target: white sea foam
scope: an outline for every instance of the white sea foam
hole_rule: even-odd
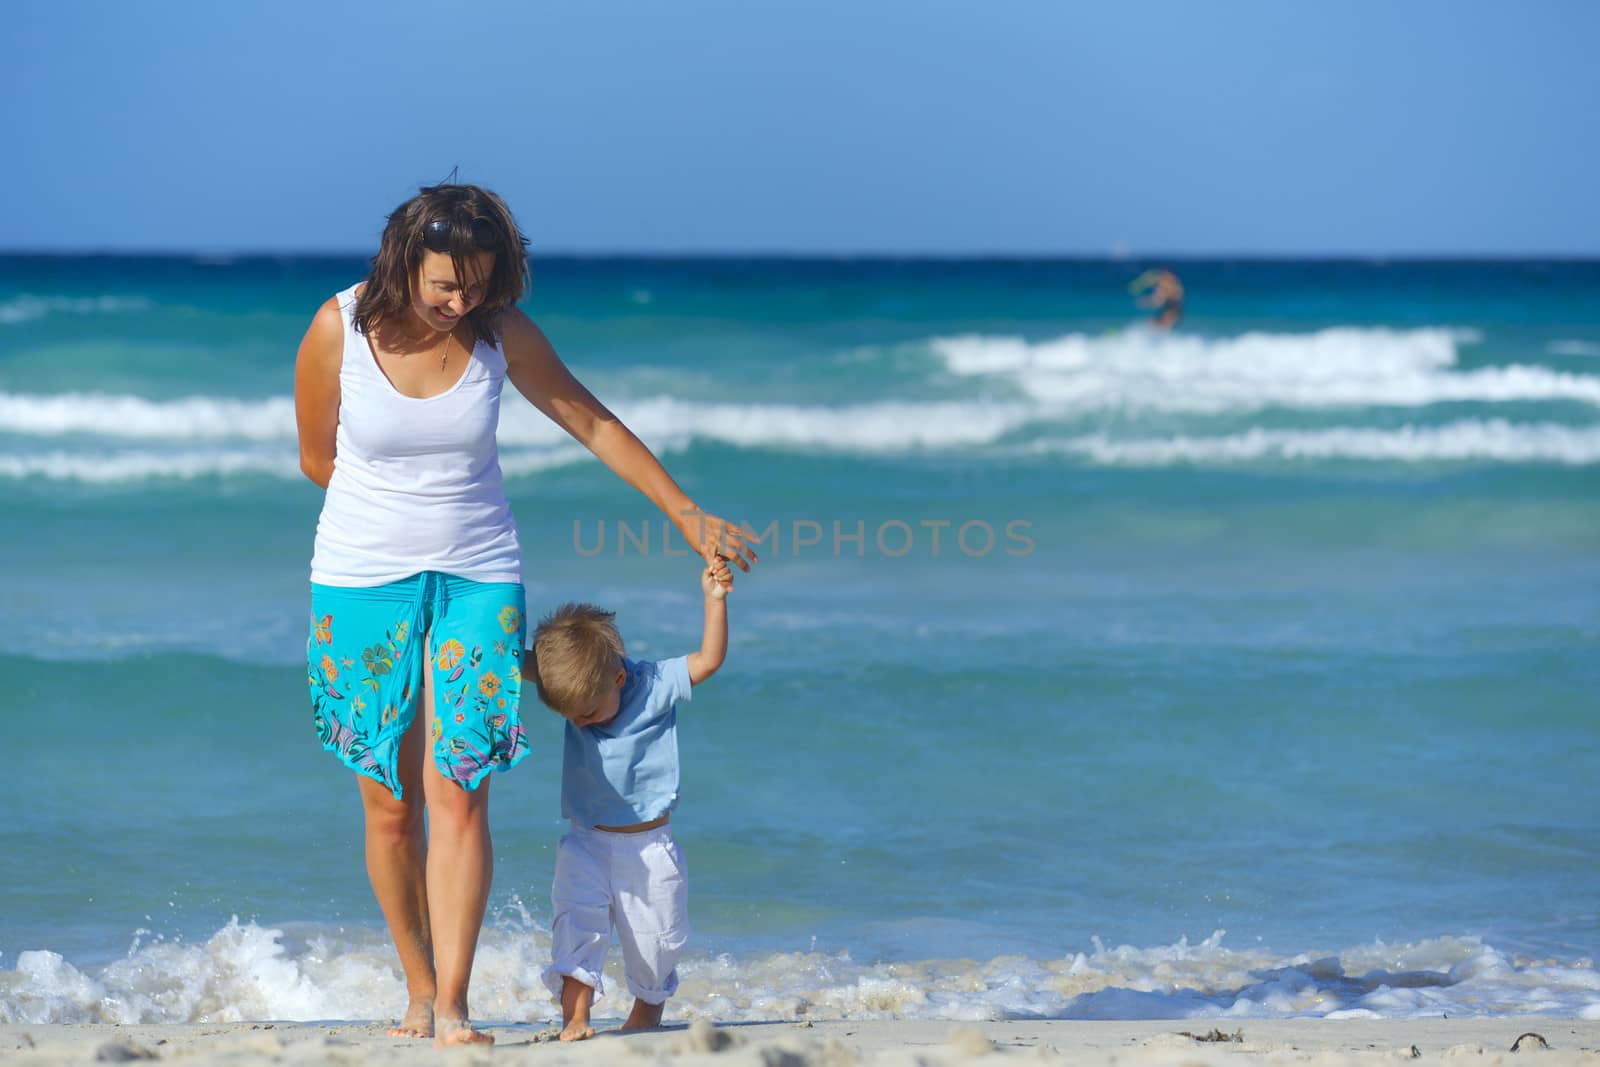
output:
[[[1280,954],[1224,947],[1221,931],[1197,944],[1105,947],[1061,958],[998,957],[990,960],[856,961],[847,953],[792,952],[745,957],[696,955],[680,964],[681,987],[673,1003],[677,1016],[718,1020],[920,1018],[963,1020],[1018,1018],[1134,1019],[1316,1017],[1522,1016],[1591,1016],[1600,1011],[1600,977],[1591,960],[1548,961],[1513,958],[1472,938],[1446,938],[1405,945],[1368,944],[1333,953]],[[159,1023],[380,1018],[400,1008],[406,996],[386,939],[376,931],[318,927],[287,932],[234,920],[203,943],[136,943],[125,957],[103,967],[80,967],[45,949],[17,952],[15,970],[0,972],[0,1023]],[[548,1022],[559,1013],[538,978],[550,952],[548,933],[529,922],[485,931],[472,983],[475,1017],[498,1021]],[[613,997],[598,1004],[601,1017],[617,1013],[626,1000]],[[608,972],[616,989],[623,987],[614,952]]]
[[[1014,385],[1058,415],[1092,411],[1201,413],[1215,414],[1277,408],[1316,410],[1340,407],[1418,407],[1447,402],[1504,402],[1569,400],[1600,406],[1600,376],[1561,372],[1540,366],[1516,364],[1460,370],[1457,349],[1476,335],[1451,329],[1334,328],[1308,334],[1253,333],[1216,339],[1139,330],[1104,336],[1075,334],[1037,343],[1014,337],[974,335],[933,339],[931,346],[953,375],[997,377]]]
[[[931,340],[949,374],[984,381],[984,397],[965,401],[872,401],[844,404],[711,402],[656,395],[610,397],[613,410],[658,453],[671,454],[699,440],[740,448],[878,455],[944,451],[1059,454],[1115,465],[1232,464],[1254,461],[1341,459],[1396,463],[1471,461],[1586,465],[1598,462],[1595,426],[1577,422],[1532,422],[1494,416],[1495,405],[1558,401],[1600,407],[1600,376],[1517,364],[1460,369],[1456,349],[1474,336],[1462,330],[1342,328],[1301,335],[1253,334],[1219,340],[1138,330],[1102,337],[1071,335],[1046,342],[987,336]],[[39,395],[0,391],[0,434],[46,440],[46,450],[0,453],[0,477],[102,482],[246,475],[298,478],[294,405],[288,395],[255,400],[198,396],[159,401],[137,396],[82,393]],[[499,435],[505,473],[515,478],[584,460],[585,455],[560,429],[514,395],[503,406]],[[1349,408],[1351,426],[1253,428],[1221,436],[1173,422],[1174,417],[1237,417],[1268,408],[1312,412],[1323,422],[1331,409]],[[1483,412],[1476,418],[1396,428],[1362,426],[1362,411],[1470,402]],[[1139,433],[1144,415],[1163,420],[1162,434]],[[1107,422],[1113,414],[1123,430],[1072,433],[1074,422],[1087,432]]]
[[[53,314],[70,314],[75,315],[134,312],[146,310],[154,306],[149,300],[137,297],[116,297],[105,295],[94,297],[41,296],[28,294],[21,294],[0,302],[0,324],[17,324]]]
[[[191,481],[202,478],[238,476],[265,476],[283,480],[297,480],[302,477],[297,455],[284,449],[276,452],[207,449],[167,452],[144,450],[113,452],[71,452],[59,451],[22,455],[0,454],[0,478],[35,478],[91,484],[124,484],[155,480]],[[576,445],[542,452],[514,452],[502,457],[502,468],[507,477],[524,476],[585,460],[589,454]]]
[[[1028,421],[1034,414],[1031,404],[883,403],[841,407],[761,404],[701,403],[662,398],[619,402],[612,405],[636,433],[650,441],[670,445],[696,438],[746,447],[802,447],[876,452],[920,448],[955,447],[987,443]],[[133,396],[70,393],[41,396],[0,392],[0,433],[47,437],[71,435],[133,440],[294,442],[297,435],[292,397],[276,397],[256,402],[207,397],[155,401]],[[528,405],[508,401],[503,411],[498,435],[502,446],[550,448],[571,440],[558,427]]]
[[[655,399],[613,405],[626,423],[647,441],[709,440],[739,447],[763,447],[877,453],[968,447],[989,444],[1038,416],[1034,406],[1021,403],[873,403],[845,406],[698,403],[671,399]],[[502,421],[502,435],[510,427]]]
[[[36,454],[0,454],[0,478],[22,479],[30,478],[98,484],[125,484],[160,479],[190,480],[218,476],[263,475],[281,479],[301,477],[297,455],[287,451],[269,453],[234,450],[72,452],[58,451]]]
[[[1600,464],[1600,426],[1578,427],[1549,423],[1516,423],[1504,420],[1463,420],[1436,426],[1409,426],[1391,429],[1337,427],[1312,430],[1251,429],[1236,434],[1117,437],[1102,433],[1042,439],[996,451],[996,455],[1060,455],[1102,465],[1127,467],[1224,466],[1264,462],[1344,461],[1399,464],[1462,462],[1587,466]],[[297,457],[291,449],[191,447],[171,450],[140,449],[0,453],[0,479],[40,478],[51,481],[122,485],[164,480],[181,482],[204,478],[254,476],[293,481],[301,477]],[[512,479],[589,461],[588,452],[560,436],[547,447],[504,446],[500,463],[505,476]],[[827,437],[828,423],[810,427],[794,426],[784,444],[872,453],[908,448],[885,426]],[[671,456],[700,436],[736,444],[773,445],[744,423],[753,441],[736,433],[641,432],[659,455]]]
[[[1182,435],[1156,438],[1114,438],[1101,433],[1032,443],[1027,451],[1072,455],[1098,463],[1120,466],[1222,465],[1264,460],[1345,460],[1400,463],[1483,461],[1506,463],[1549,463],[1573,466],[1600,463],[1600,426],[1575,427],[1558,424],[1521,424],[1498,420],[1461,420],[1444,425],[1390,429],[1336,428],[1313,430],[1270,430],[1257,428],[1235,434],[1207,436]]]
[[[998,336],[935,338],[928,344],[956,376],[999,378],[1023,394],[1014,401],[886,402],[827,405],[698,402],[668,397],[608,398],[634,429],[658,435],[687,434],[745,446],[789,445],[876,449],[959,446],[988,442],[1028,422],[1102,411],[1152,411],[1213,414],[1277,407],[1318,411],[1333,407],[1391,407],[1453,402],[1493,403],[1565,400],[1600,406],[1600,376],[1518,364],[1459,369],[1456,349],[1471,333],[1446,329],[1406,330],[1339,328],[1308,334],[1249,334],[1219,340],[1138,330],[1107,336],[1069,335],[1042,343]],[[76,393],[45,395],[0,393],[0,432],[47,436],[73,434],[128,438],[294,440],[293,398],[281,396],[255,401],[200,396],[161,401],[134,396]],[[561,439],[560,430],[513,397],[503,407],[502,443],[548,445]],[[1553,342],[1576,347],[1589,342]]]
[[[256,402],[203,396],[157,401],[136,396],[77,393],[38,395],[0,393],[0,433],[40,436],[88,435],[122,439],[295,441],[296,435],[293,397],[274,397]]]
[[[1550,342],[1545,349],[1550,354],[1560,356],[1600,356],[1600,342],[1574,339],[1560,339]]]

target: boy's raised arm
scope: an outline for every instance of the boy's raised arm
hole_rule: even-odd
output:
[[[732,576],[726,560],[718,557],[713,565],[709,565],[701,572],[701,583],[704,596],[704,628],[701,647],[687,656],[687,664],[691,685],[697,685],[712,676],[725,661],[728,636],[727,606],[725,598],[732,582]]]

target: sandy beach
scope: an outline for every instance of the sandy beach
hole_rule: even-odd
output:
[[[491,1027],[498,1043],[492,1048],[436,1051],[428,1043],[389,1038],[376,1023],[246,1023],[207,1025],[0,1025],[0,1059],[43,1067],[76,1063],[157,1060],[238,1065],[314,1063],[348,1064],[487,1063],[495,1060],[547,1064],[598,1064],[622,1061],[774,1067],[959,1064],[976,1060],[1117,1065],[1121,1067],[1198,1067],[1233,1063],[1355,1065],[1418,1059],[1492,1064],[1509,1061],[1547,1065],[1600,1064],[1600,1022],[1544,1018],[1404,1020],[1183,1020],[1128,1022],[1077,1021],[950,1023],[927,1021],[850,1021],[745,1023],[716,1028],[703,1021],[635,1034],[603,1033],[589,1042],[563,1046],[549,1028]]]

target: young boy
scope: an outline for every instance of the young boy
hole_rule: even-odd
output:
[[[684,863],[667,821],[678,798],[679,775],[674,706],[723,664],[727,643],[727,612],[724,598],[733,581],[727,563],[721,559],[703,570],[704,626],[701,648],[684,656],[652,663],[627,659],[612,613],[586,604],[566,604],[537,625],[531,657],[539,699],[566,719],[561,812],[572,824],[559,843],[552,894],[553,961],[542,977],[563,1006],[562,1042],[594,1036],[589,1023],[592,1001],[604,993],[602,973],[613,923],[622,949],[627,985],[635,999],[623,1030],[659,1026],[664,1004],[679,985],[675,964],[689,933]]]

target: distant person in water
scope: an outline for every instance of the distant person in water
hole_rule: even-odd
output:
[[[1129,285],[1129,291],[1135,294],[1141,307],[1153,309],[1155,313],[1150,323],[1155,329],[1170,330],[1179,324],[1183,314],[1184,289],[1178,277],[1170,270],[1164,268],[1145,271]]]

